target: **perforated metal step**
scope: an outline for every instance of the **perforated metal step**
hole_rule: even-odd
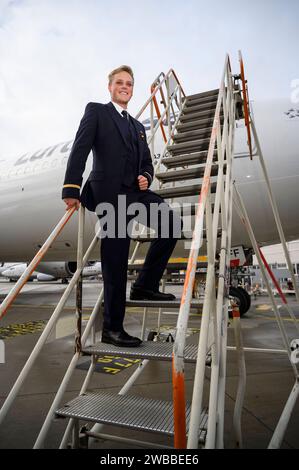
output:
[[[157,179],[164,183],[177,181],[181,181],[193,179],[202,178],[204,174],[205,170],[204,166],[200,167],[190,168],[183,170],[178,170],[156,173],[155,175]],[[216,176],[218,173],[218,165],[213,165],[211,171],[211,176]]]
[[[190,154],[185,154],[174,156],[163,158],[162,163],[168,168],[173,168],[190,165],[201,164],[206,162],[208,152],[206,149],[205,151],[189,153]],[[214,160],[218,159],[217,158],[217,151],[214,151]]]
[[[198,100],[192,100],[194,101],[189,101],[185,103],[185,105],[182,110],[183,114],[189,113],[193,112],[202,111],[210,109],[214,109],[215,110],[217,102],[217,100],[210,100],[206,101]]]
[[[179,143],[197,140],[199,139],[203,139],[210,138],[211,134],[212,128],[206,128],[208,129],[192,130],[184,132],[180,132],[174,135],[173,140],[175,143]]]
[[[188,131],[198,129],[196,130],[212,128],[214,119],[214,115],[212,117],[196,120],[187,121],[183,123],[176,126],[177,131],[180,132]],[[224,121],[224,117],[222,117],[221,122],[222,125]]]
[[[211,113],[215,113],[216,105],[216,100],[215,102],[197,105],[191,106],[193,105],[185,106],[183,107],[182,111],[182,115],[187,116],[190,114],[199,113],[205,113],[203,112]]]
[[[175,299],[177,300],[167,301],[162,301],[140,300],[127,300],[126,302],[126,306],[135,307],[151,307],[155,308],[156,307],[167,308],[172,309],[170,308],[178,309],[180,306],[180,299]],[[202,305],[202,301],[198,300],[192,300],[190,306],[191,304],[191,308],[198,308]]]
[[[144,341],[140,346],[132,348],[128,347],[122,349],[113,345],[102,343],[97,343],[96,345],[83,348],[82,352],[87,355],[94,355],[99,356],[106,355],[110,355],[122,357],[135,358],[143,360],[146,359],[161,361],[172,361],[173,343],[169,342],[153,341]],[[184,359],[186,363],[195,363],[197,356],[197,345],[186,345],[184,352]]]
[[[136,430],[158,433],[170,436],[174,436],[173,407],[172,402],[151,399],[130,395],[117,395],[107,392],[102,392],[98,394],[91,393],[79,396],[74,399],[56,411],[56,415],[69,418],[74,418],[99,423],[113,425]],[[207,410],[204,410],[201,416],[199,436],[199,442],[203,443],[206,437],[207,421],[208,417]],[[187,429],[189,428],[190,414],[190,405],[186,405],[186,417]]]
[[[201,187],[200,184],[196,184],[198,185],[193,185],[179,186],[172,188],[165,188],[157,190],[155,190],[155,193],[166,199],[173,198],[186,197],[194,195],[198,195],[200,192]],[[216,191],[216,183],[211,183],[211,193],[215,193]]]
[[[202,104],[209,103],[217,102],[218,98],[218,93],[216,94],[203,97],[199,97],[190,99],[191,98],[186,98],[185,102],[185,106],[196,105]]]
[[[207,118],[213,119],[215,114],[215,110],[206,110],[201,112],[197,112],[193,109],[192,113],[190,113],[182,114],[180,117],[180,123],[190,122],[196,120],[209,119]],[[223,112],[221,112],[220,117],[223,118]]]
[[[186,96],[186,102],[188,99],[188,101],[210,97],[217,95],[217,97],[219,93],[219,89],[214,89],[208,91],[195,94]]]
[[[197,152],[205,150],[208,150],[210,142],[210,138],[204,138],[206,139],[201,139],[189,141],[187,142],[169,145],[167,148],[168,152],[172,154],[172,155],[185,154]]]
[[[143,243],[148,242],[150,242],[156,239],[155,237],[153,238],[154,237],[150,234],[141,234],[143,235],[129,237],[134,241],[138,241]],[[192,233],[188,233],[190,234],[182,234],[182,236],[177,240],[187,240],[191,241],[192,239]],[[217,234],[217,238],[221,237],[222,232],[220,231],[222,230],[218,230]],[[203,234],[203,239],[206,239],[206,232],[204,229]],[[191,212],[190,216],[194,215],[194,213],[192,214]]]
[[[172,270],[180,269],[183,270],[187,269],[188,262],[184,261],[179,259],[178,261],[172,261],[167,264],[167,270],[171,271]],[[133,270],[140,271],[143,267],[143,263],[133,263],[128,265],[128,269]],[[202,270],[207,268],[208,266],[207,262],[203,261],[198,261],[197,264],[197,268]],[[204,256],[200,257],[204,259]]]

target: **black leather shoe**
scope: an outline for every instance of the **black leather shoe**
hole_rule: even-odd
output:
[[[124,331],[113,331],[105,329],[103,329],[102,333],[102,337],[101,341],[104,343],[112,344],[116,346],[125,347],[139,347],[142,342],[139,338],[131,336],[123,330]]]
[[[161,291],[154,291],[141,288],[133,285],[132,287],[131,285],[130,298],[132,300],[141,300],[162,301],[172,301],[176,299],[176,298],[173,294],[160,292]]]

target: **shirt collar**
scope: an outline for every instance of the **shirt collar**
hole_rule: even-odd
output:
[[[123,117],[122,113],[121,115],[122,111],[124,111],[124,108],[123,108],[118,104],[112,101],[111,101],[114,106],[121,116]]]

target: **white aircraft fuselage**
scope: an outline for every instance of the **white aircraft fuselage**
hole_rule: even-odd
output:
[[[12,161],[0,161],[0,262],[27,262],[31,260],[65,212],[65,205],[61,198],[61,193],[67,161],[72,145],[72,140],[31,154],[26,154]],[[299,208],[298,204],[299,186],[299,105],[294,105],[288,99],[268,102],[252,103],[252,111],[273,190],[277,203],[287,241],[299,238]],[[247,142],[243,121],[237,122],[235,146],[234,177],[243,198],[258,241],[264,245],[279,243],[279,238],[268,200],[265,184],[257,155],[251,162],[248,155]],[[78,217],[76,213],[53,244],[44,259],[58,261],[76,261],[77,231]],[[233,221],[232,245],[251,246],[248,237],[236,214]],[[86,210],[85,225],[85,249],[95,234],[96,215]],[[83,182],[83,185],[92,167],[92,154],[87,161]],[[92,254],[91,259],[100,259],[98,245]],[[176,255],[182,255],[181,247],[178,243]],[[185,249],[184,256],[188,254]]]

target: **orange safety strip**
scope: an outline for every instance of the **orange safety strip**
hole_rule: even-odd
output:
[[[157,101],[156,96],[154,96],[153,99],[154,104],[158,120],[160,120],[161,116],[161,115]],[[167,140],[163,125],[163,123],[161,120],[160,126],[162,133],[164,142],[165,142],[166,144]],[[156,87],[154,86],[156,85],[152,85],[151,89],[151,93],[153,93]]]
[[[239,50],[239,55],[241,74],[242,87],[244,106],[244,114],[246,127],[247,129],[248,143],[250,155],[250,156],[251,161],[253,157],[252,146],[251,136],[250,125],[250,113],[248,95],[247,86],[247,82],[245,79],[244,65],[241,53]]]
[[[173,357],[172,365],[173,383],[173,394],[174,416],[174,447],[177,449],[186,449],[187,445],[186,430],[186,424],[185,401],[185,389],[184,372],[176,372],[174,364],[174,355]]]

